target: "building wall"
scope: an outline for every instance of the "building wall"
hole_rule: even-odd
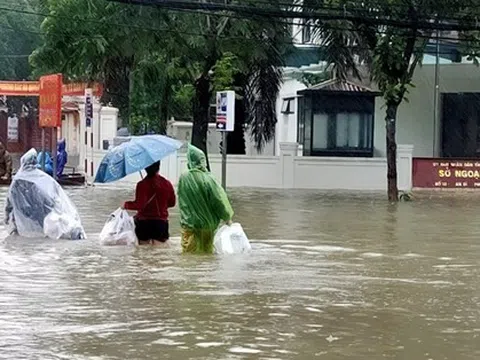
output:
[[[277,118],[275,146],[275,153],[278,154],[280,150],[279,145],[282,142],[297,142],[297,126],[298,102],[297,91],[301,91],[307,87],[305,85],[296,79],[286,77],[280,90],[276,105],[277,111]],[[294,103],[294,110],[292,114],[283,114],[281,111],[284,100],[288,98],[295,98]]]
[[[33,147],[40,151],[42,144],[42,131],[38,124],[38,119],[35,117],[29,119],[22,117],[19,118],[18,129],[18,142],[7,142],[8,120],[7,112],[0,111],[0,141],[5,144],[7,149],[12,155],[14,159],[14,169],[18,168],[18,160],[21,156],[24,153]],[[51,150],[51,145],[52,133],[50,129],[45,130],[46,148]]]
[[[80,104],[80,119],[79,132],[80,136],[79,147],[79,159],[80,169],[91,176],[96,170],[96,166],[99,166],[94,161],[94,156],[95,152],[103,149],[103,141],[107,140],[109,144],[113,144],[113,140],[116,135],[118,124],[118,109],[110,107],[102,107],[98,101],[98,99],[94,99],[92,126],[87,128],[86,125],[85,108],[84,104]]]
[[[418,67],[415,73],[413,81],[415,87],[410,89],[410,93],[407,96],[409,101],[400,104],[397,120],[397,143],[414,145],[414,157],[426,157],[439,156],[441,145],[441,112],[439,122],[434,125],[434,102],[435,66],[431,64],[425,64]],[[448,64],[441,64],[439,68],[439,85],[440,93],[457,92],[480,92],[480,68],[472,64],[462,63],[452,63]],[[287,76],[281,89],[277,103],[277,110],[278,122],[276,132],[276,147],[278,152],[280,141],[293,142],[297,140],[297,127],[298,105],[295,109],[295,113],[287,116],[281,113],[281,105],[284,98],[290,97],[297,92],[306,88],[303,84]],[[386,157],[385,125],[385,105],[382,97],[376,98],[374,137],[375,157]]]
[[[174,121],[169,123],[167,130],[167,134],[179,140],[187,142],[191,142],[192,124],[193,123],[184,121]],[[245,131],[245,138],[246,156],[256,156],[260,155],[269,156],[274,155],[274,148],[275,142],[273,141],[265,145],[265,146],[262,152],[257,151],[249,131]],[[207,135],[207,150],[209,154],[220,154],[220,145],[222,134],[216,130],[216,124],[210,123]]]
[[[298,148],[297,143],[282,143],[280,147],[281,153],[277,156],[257,156],[229,155],[227,162],[227,187],[244,187],[292,189],[347,190],[370,191],[387,191],[387,164],[385,158],[325,158],[296,156]],[[412,186],[412,146],[406,145],[399,145],[398,152],[398,185],[400,190],[409,191]],[[161,173],[176,185],[179,177],[187,169],[185,152],[180,152],[164,159],[161,163]],[[220,180],[221,176],[221,156],[217,154],[210,154],[209,158],[213,174]],[[141,179],[139,174],[133,174],[119,182],[132,186]],[[94,162],[96,170],[106,151],[101,150],[94,150]]]
[[[413,81],[415,86],[408,95],[409,102],[405,102],[399,107],[397,126],[397,142],[414,144],[414,157],[426,157],[439,156],[441,147],[441,112],[439,122],[434,125],[434,103],[435,65],[425,65],[417,69]],[[480,68],[472,64],[446,64],[440,66],[439,75],[439,85],[440,93],[459,92],[480,92]],[[386,155],[385,132],[385,112],[384,103],[381,98],[377,98],[375,117],[375,155],[381,157]],[[438,108],[441,109],[441,103]]]

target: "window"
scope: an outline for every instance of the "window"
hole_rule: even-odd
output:
[[[295,99],[293,98],[284,98],[283,101],[281,111],[284,114],[293,114],[295,110],[294,107],[295,103]]]
[[[312,155],[349,156],[373,156],[373,119],[372,115],[366,113],[348,112],[334,114],[324,113],[315,113],[313,117],[312,142]]]

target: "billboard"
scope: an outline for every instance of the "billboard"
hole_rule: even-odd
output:
[[[62,74],[55,74],[53,75],[42,76],[40,79],[39,100],[39,126],[46,128],[61,127],[61,117],[62,87],[63,79]]]

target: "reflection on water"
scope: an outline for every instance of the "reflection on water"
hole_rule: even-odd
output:
[[[133,195],[130,190],[92,188],[71,191],[81,213],[90,239],[84,242],[8,239],[0,243],[0,359],[236,359],[480,359],[480,239],[479,202],[474,199],[425,199],[393,206],[386,204],[382,195],[364,195],[236,190],[232,195],[238,220],[252,240],[253,253],[235,257],[181,256],[178,235],[171,249],[139,248],[103,248],[97,245],[96,236],[109,212]],[[179,235],[178,214],[176,208],[172,212],[172,234]]]

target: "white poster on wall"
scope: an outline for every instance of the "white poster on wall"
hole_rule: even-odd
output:
[[[7,138],[8,142],[18,142],[18,125],[19,121],[16,115],[14,115],[8,117],[8,121],[7,126],[8,127],[7,132]]]

